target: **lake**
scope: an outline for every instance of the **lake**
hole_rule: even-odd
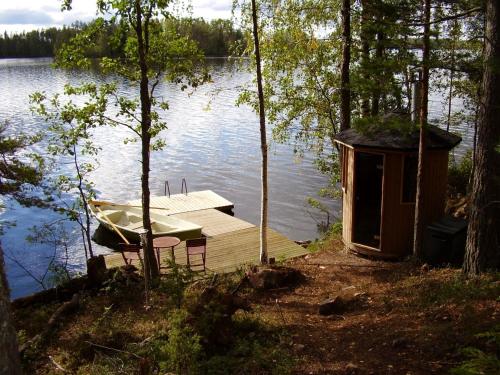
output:
[[[157,92],[170,102],[170,110],[163,114],[169,128],[161,135],[167,142],[165,149],[152,154],[151,173],[151,194],[164,195],[164,181],[168,180],[172,193],[180,193],[182,178],[186,178],[189,191],[210,189],[235,203],[234,215],[255,224],[259,224],[260,190],[260,143],[258,118],[248,106],[235,107],[239,87],[252,79],[250,74],[238,71],[237,64],[222,59],[210,61],[213,83],[203,86],[190,96],[169,84],[163,84]],[[327,179],[316,171],[311,153],[298,158],[292,145],[271,143],[269,158],[269,226],[295,240],[313,239],[318,237],[317,223],[327,218],[310,207],[305,201],[308,196],[316,197],[319,189],[325,186]],[[48,124],[30,113],[28,95],[35,91],[45,91],[50,94],[62,92],[65,83],[76,84],[82,81],[102,81],[103,77],[91,72],[69,72],[53,69],[50,65],[51,59],[0,59],[0,93],[2,100],[0,119],[9,121],[13,129],[30,133],[44,129]],[[140,144],[123,144],[123,139],[131,135],[125,128],[101,128],[96,133],[96,143],[103,147],[99,160],[100,165],[91,177],[99,193],[98,198],[120,202],[140,198]],[[25,240],[30,227],[56,221],[62,217],[50,211],[37,208],[24,208],[9,200],[3,200],[6,206],[1,215],[1,220],[16,221],[16,226],[7,229],[2,237],[2,244],[6,254],[17,259],[25,267],[39,277],[45,270],[54,250],[53,244],[32,244]],[[13,298],[39,290],[40,286],[12,259],[6,258],[6,264]],[[68,237],[69,266],[72,271],[84,271],[85,260],[78,227],[73,223],[65,223],[64,227]],[[70,173],[72,164],[62,164],[53,174]],[[339,202],[327,202],[333,215],[339,215]],[[97,253],[107,253],[109,249],[96,245]],[[121,89],[125,92],[129,89],[124,82]],[[37,147],[42,151],[43,143]]]
[[[258,117],[249,107],[235,107],[239,87],[252,80],[251,74],[238,70],[238,64],[222,59],[208,60],[212,70],[213,83],[201,87],[190,96],[169,84],[160,85],[157,92],[169,101],[170,110],[162,114],[169,127],[161,136],[168,142],[165,149],[152,154],[150,181],[152,195],[164,195],[164,180],[169,181],[172,193],[180,193],[182,178],[186,178],[189,191],[210,189],[235,203],[234,215],[255,224],[259,224],[260,192],[260,145]],[[319,236],[317,224],[326,219],[326,215],[308,207],[306,197],[317,197],[317,192],[327,184],[327,178],[318,173],[313,163],[314,155],[306,153],[300,157],[295,154],[293,145],[271,143],[269,158],[269,226],[294,240],[314,239]],[[0,110],[0,121],[9,120],[12,130],[33,133],[44,129],[48,124],[30,113],[28,95],[35,91],[45,91],[49,94],[61,93],[65,84],[77,84],[84,81],[101,82],[106,79],[94,72],[71,72],[52,69],[50,59],[0,59],[0,95],[2,99]],[[13,299],[36,291],[42,288],[26,271],[40,278],[45,271],[54,251],[54,244],[32,244],[25,239],[34,225],[38,226],[60,220],[61,216],[45,209],[21,207],[14,201],[3,199],[5,207],[0,215],[2,221],[15,221],[16,225],[6,229],[2,239],[2,245],[7,255],[6,263]],[[95,142],[103,148],[99,158],[99,168],[91,175],[101,199],[119,202],[140,198],[140,144],[123,144],[123,139],[131,135],[125,128],[101,128],[96,131]],[[62,222],[67,239],[67,256],[69,269],[74,272],[85,271],[85,259],[79,230],[75,223]],[[431,104],[431,115],[438,116],[443,112],[440,94],[435,92]],[[66,161],[50,172],[54,175],[70,173],[72,165]],[[325,201],[333,217],[340,217],[340,203],[333,201]],[[466,140],[459,153],[470,145],[471,129],[459,129]],[[132,91],[125,81],[119,86],[124,94]],[[95,244],[97,253],[108,253],[109,249]],[[43,142],[34,149],[43,153]]]

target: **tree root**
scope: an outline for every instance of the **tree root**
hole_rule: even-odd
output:
[[[36,346],[44,343],[54,330],[57,326],[60,320],[65,316],[76,310],[79,307],[80,297],[78,293],[75,293],[70,301],[64,303],[53,313],[48,322],[44,330],[22,345],[19,350],[22,355],[26,350],[33,346]]]

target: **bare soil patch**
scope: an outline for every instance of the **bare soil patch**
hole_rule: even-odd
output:
[[[298,360],[293,373],[305,374],[441,374],[458,365],[463,359],[461,348],[478,343],[475,334],[486,331],[500,322],[500,286],[497,275],[491,279],[470,281],[471,285],[461,279],[461,270],[446,268],[429,270],[427,266],[418,266],[410,262],[389,262],[367,259],[343,251],[340,240],[333,240],[321,251],[293,261],[286,264],[301,271],[308,280],[292,291],[265,292],[253,297],[257,312],[260,317],[285,327],[290,335],[289,345],[294,357]],[[323,316],[318,313],[318,305],[324,300],[346,292],[357,295],[356,301],[341,314]]]

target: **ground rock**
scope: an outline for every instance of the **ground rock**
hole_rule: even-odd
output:
[[[329,298],[320,303],[319,308],[319,314],[325,316],[335,314],[340,314],[344,312],[346,308],[346,302],[347,302],[344,298],[340,296],[337,296],[333,298]]]
[[[408,345],[409,343],[407,338],[402,337],[400,338],[394,339],[391,344],[393,346],[391,347],[402,349],[402,348],[406,348]]]
[[[368,299],[366,293],[353,293],[351,289],[349,289],[349,292],[342,292],[337,296],[326,299],[319,304],[319,315],[325,315],[342,314],[346,312],[354,309],[358,307],[364,303]]]
[[[357,374],[359,371],[359,367],[353,363],[349,363],[345,366],[345,370],[346,374]]]
[[[256,289],[267,290],[294,286],[304,281],[305,279],[304,275],[298,270],[292,268],[279,266],[274,266],[276,267],[253,270],[247,273],[248,280],[251,286]]]

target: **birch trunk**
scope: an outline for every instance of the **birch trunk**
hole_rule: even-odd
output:
[[[158,267],[154,253],[153,244],[153,239],[150,215],[150,194],[149,183],[150,161],[150,149],[151,137],[150,133],[151,123],[151,100],[149,92],[149,86],[148,69],[146,57],[149,47],[149,41],[147,37],[149,24],[147,23],[143,26],[143,14],[142,16],[140,1],[135,0],[136,14],[136,33],[138,41],[138,51],[141,77],[140,84],[141,117],[142,167],[141,183],[142,193],[143,229],[147,231],[145,244],[143,244],[145,268],[144,274],[147,282],[158,278],[159,274]]]
[[[258,22],[256,4],[256,0],[252,0],[252,9],[253,35],[255,51],[256,69],[259,106],[260,135],[262,159],[261,170],[261,210],[260,233],[260,260],[261,264],[267,264],[268,262],[267,235],[268,217],[268,199],[267,154],[267,141],[265,115],[264,96],[263,92],[262,79],[261,62],[259,41]]]

